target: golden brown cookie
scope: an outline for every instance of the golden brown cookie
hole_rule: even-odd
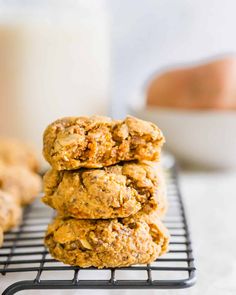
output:
[[[3,230],[0,226],[0,248],[2,246],[3,242]]]
[[[20,206],[16,203],[14,197],[13,197],[9,194],[1,190],[0,191],[0,228],[4,229],[3,230],[3,231],[7,231],[16,226],[19,224],[22,218],[22,210]]]
[[[67,264],[83,267],[87,267],[94,266],[99,268],[110,267],[123,267],[135,264],[144,264],[152,262],[167,251],[169,240],[169,235],[167,230],[160,220],[153,214],[151,216],[139,213],[138,216],[134,216],[122,219],[96,220],[88,220],[64,219],[61,217],[57,217],[48,228],[45,239],[45,244],[54,258]]]
[[[140,120],[133,117],[127,117],[124,121],[112,120],[106,117],[101,117],[95,116],[93,117],[70,117],[59,119],[48,126],[44,133],[44,157],[52,166],[55,170],[68,170],[77,169],[81,167],[92,168],[96,168],[113,165],[121,161],[140,160],[148,160],[153,161],[159,159],[160,151],[161,147],[164,142],[164,138],[162,133],[158,127],[152,123]]]
[[[13,139],[2,139],[4,138],[0,139],[0,161],[6,164],[13,165],[21,165],[27,167],[31,170],[35,172],[39,171],[39,162],[35,152],[33,148],[26,144],[20,141]]]
[[[42,201],[57,210],[60,215],[82,219],[104,219],[120,217],[126,217],[134,214],[146,205],[148,211],[159,210],[160,214],[163,214],[163,209],[166,205],[164,202],[165,196],[160,195],[165,193],[162,188],[165,185],[158,178],[158,174],[151,163],[135,163],[129,162],[121,165],[117,165],[96,169],[82,169],[70,171],[58,171],[54,169],[48,171],[44,177],[44,187],[45,195]]]
[[[31,172],[28,168],[21,166],[12,166],[4,165],[0,163],[0,189],[9,193],[14,196],[16,200],[19,204],[24,205],[31,203],[35,198],[41,190],[41,177],[35,173]]]
[[[165,178],[164,171],[160,163],[152,163],[153,165],[153,169],[156,171],[157,175],[158,186],[157,189],[156,194],[143,206],[142,211],[148,213],[155,211],[159,218],[160,219],[164,218],[168,208],[167,194],[166,187],[166,182]]]

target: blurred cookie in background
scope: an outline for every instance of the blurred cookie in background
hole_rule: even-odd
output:
[[[0,227],[4,232],[9,230],[18,225],[20,222],[22,218],[22,209],[15,201],[14,197],[13,197],[9,194],[1,190],[0,191]]]
[[[3,242],[3,230],[0,226],[0,248],[2,246]]]
[[[0,161],[6,164],[11,165],[21,165],[26,167],[30,170],[34,172],[39,172],[40,166],[40,164],[37,155],[35,151],[31,146],[26,143],[23,142],[16,139],[8,138],[0,138]]]
[[[35,151],[27,144],[18,140],[1,138],[0,141],[0,248],[3,242],[3,233],[20,224],[22,218],[23,210],[22,206],[28,205],[33,202],[40,192],[42,187],[42,180],[40,175],[38,174],[40,166]]]
[[[17,204],[26,205],[31,203],[37,196],[41,190],[42,184],[41,177],[37,174],[31,171],[27,168],[23,166],[17,165],[9,165],[11,166],[5,164],[0,161],[0,189],[9,193],[13,195]]]

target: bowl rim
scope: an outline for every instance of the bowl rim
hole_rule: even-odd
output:
[[[196,109],[178,108],[166,107],[152,106],[148,106],[134,105],[134,103],[128,105],[128,110],[132,112],[140,112],[153,113],[157,112],[158,113],[171,113],[176,114],[201,115],[209,115],[226,116],[224,115],[231,116],[235,116],[236,114],[236,110],[212,109]]]

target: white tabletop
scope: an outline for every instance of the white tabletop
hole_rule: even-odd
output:
[[[197,295],[201,294],[208,295],[227,295],[236,294],[236,253],[235,249],[236,241],[236,233],[234,225],[236,224],[236,195],[235,191],[236,179],[236,172],[227,173],[207,172],[192,171],[181,171],[180,176],[181,188],[185,203],[193,241],[193,247],[196,260],[197,272],[197,282],[195,286],[189,289],[181,290],[159,290],[145,291],[145,294],[154,294]],[[23,291],[16,294],[80,294],[82,295],[89,294],[103,295],[110,294],[116,295],[121,294],[143,294],[144,291],[132,290],[134,291],[127,290],[109,291],[105,290],[93,291],[84,290],[72,291],[29,291]],[[0,277],[0,291],[3,291],[11,282],[32,277],[30,274],[11,274],[6,277]]]

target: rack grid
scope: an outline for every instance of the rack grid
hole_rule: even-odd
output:
[[[147,265],[135,265],[130,267],[126,267],[113,269],[98,269],[91,267],[86,269],[65,265],[52,258],[43,244],[43,237],[47,226],[53,216],[53,211],[42,204],[39,199],[25,209],[23,220],[20,226],[14,230],[5,234],[4,244],[0,250],[0,272],[3,276],[0,279],[2,281],[10,273],[19,272],[23,273],[30,272],[36,272],[34,280],[22,280],[12,283],[3,293],[3,295],[13,294],[21,290],[40,289],[151,289],[177,289],[190,287],[196,282],[196,272],[192,250],[190,235],[178,182],[178,175],[176,165],[165,169],[167,184],[167,192],[169,205],[169,209],[164,221],[169,230],[171,235],[170,248],[169,252],[152,263]]]

